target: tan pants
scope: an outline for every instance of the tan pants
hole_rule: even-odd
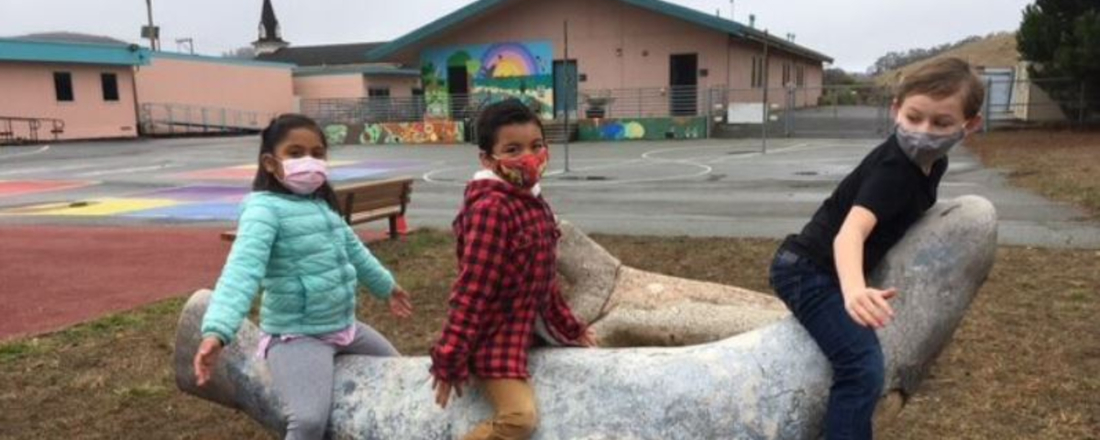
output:
[[[537,424],[537,409],[535,403],[533,387],[526,381],[514,379],[487,379],[482,382],[482,388],[495,413],[494,417],[481,423],[472,431],[465,436],[462,440],[501,440],[528,439],[534,431]]]

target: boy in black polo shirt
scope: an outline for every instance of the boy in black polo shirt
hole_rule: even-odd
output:
[[[833,384],[830,391],[825,427],[827,439],[872,439],[872,415],[883,388],[884,358],[875,330],[887,325],[894,314],[888,300],[900,293],[887,286],[868,287],[866,277],[887,252],[936,201],[938,185],[948,166],[947,152],[981,125],[980,111],[984,98],[984,86],[965,61],[951,58],[931,62],[903,79],[892,107],[896,114],[896,132],[866,156],[854,171],[845,178],[799,234],[788,237],[780,247],[772,264],[770,278],[772,287],[820,347],[833,367]]]

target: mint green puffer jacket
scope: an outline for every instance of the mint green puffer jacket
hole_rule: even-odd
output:
[[[253,298],[261,287],[264,291],[260,319],[260,329],[271,335],[291,334],[318,335],[344,329],[355,322],[358,283],[363,284],[375,296],[381,299],[389,297],[395,285],[394,278],[366,248],[348,225],[321,199],[267,192],[254,192],[243,202],[238,223],[237,236],[217,284],[202,324],[203,336],[217,336],[225,345],[232,342],[242,321],[249,312]]]

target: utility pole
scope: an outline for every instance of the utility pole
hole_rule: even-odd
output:
[[[769,70],[769,31],[766,29],[764,33],[763,90],[763,110],[762,133],[762,154],[767,154],[768,130],[768,124],[770,120],[770,112],[768,100]]]
[[[569,144],[571,133],[569,122],[570,103],[574,91],[573,86],[575,84],[570,67],[569,50],[569,42],[568,37],[569,32],[568,21],[563,22],[564,30],[564,60],[562,65],[565,73],[565,96],[562,100],[564,108],[565,136],[564,143],[565,160],[564,171],[567,174],[570,170],[570,159],[569,154],[570,148]]]
[[[152,0],[146,0],[147,9],[148,25],[142,28],[142,37],[150,39],[150,50],[156,51],[160,49],[159,40],[159,29],[154,25],[152,9]]]

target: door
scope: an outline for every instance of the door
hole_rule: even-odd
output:
[[[452,120],[461,120],[466,119],[467,115],[470,96],[469,95],[469,84],[468,71],[465,66],[453,66],[448,68],[447,73],[448,92],[450,96],[450,111]]]
[[[578,69],[576,60],[562,61],[564,60],[557,60],[553,62],[554,87],[554,114],[556,119],[563,118],[567,108],[570,113],[570,119],[574,119],[578,109]]]
[[[986,116],[994,119],[1002,119],[1011,117],[1011,104],[1013,80],[1013,73],[1011,69],[988,69],[984,72],[983,76],[987,83],[990,115]]]
[[[670,56],[670,111],[672,116],[693,116],[697,115],[698,87],[698,60],[697,54],[675,54]]]

